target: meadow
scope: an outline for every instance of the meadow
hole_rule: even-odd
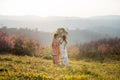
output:
[[[52,50],[51,45],[44,45],[33,39],[27,37],[23,35],[11,35],[4,31],[0,30],[0,80],[120,80],[120,38],[108,38],[95,41],[92,41],[88,43],[83,44],[71,45],[72,46],[68,45],[67,47],[69,59],[69,66],[66,67],[62,65],[54,65],[52,62],[51,54]]]
[[[52,60],[50,59],[45,59],[37,57],[23,56],[17,56],[10,54],[1,54],[0,57],[0,80],[120,80],[120,61],[113,61],[111,60],[107,61],[107,60],[102,63],[98,61],[91,61],[90,59],[86,59],[80,60],[69,59],[70,61],[70,65],[67,67],[60,65],[56,65],[52,64]]]

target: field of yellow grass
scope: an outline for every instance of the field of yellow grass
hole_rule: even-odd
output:
[[[52,60],[48,60],[34,57],[26,56],[16,56],[7,54],[5,55],[0,55],[0,80],[120,80],[120,62],[118,61],[114,61],[101,63],[96,61],[92,61],[80,60],[79,61],[70,59],[70,66],[68,67],[66,67],[58,65],[54,65],[52,64]]]

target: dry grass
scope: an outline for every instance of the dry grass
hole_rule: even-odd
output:
[[[120,75],[119,77],[120,71],[120,62],[118,61],[102,63],[89,61],[90,62],[82,60],[81,61],[71,60],[70,61],[70,66],[68,67],[61,66],[57,65],[53,65],[51,60],[47,60],[39,58],[26,56],[17,56],[6,54],[8,55],[0,55],[0,80],[120,80]]]

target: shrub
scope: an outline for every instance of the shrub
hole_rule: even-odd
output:
[[[79,48],[79,53],[76,57],[80,59],[81,58],[85,58],[85,57],[93,59],[95,59],[95,58],[99,60],[104,60],[105,58],[116,59],[112,57],[116,56],[114,55],[120,56],[120,48],[119,50],[120,44],[120,38],[116,38],[118,37],[114,38],[111,38],[103,39],[96,41],[92,41],[88,43],[83,44],[78,46]],[[118,60],[120,60],[120,57],[117,57],[119,58],[115,58]]]
[[[35,53],[39,47],[39,43],[36,41],[28,38],[24,36],[17,36],[15,40],[15,45],[13,49],[13,53],[17,55],[24,55],[35,56]]]
[[[24,55],[35,56],[39,54],[35,52],[37,51],[39,47],[39,44],[36,40],[30,39],[22,35],[17,36],[13,35],[10,35],[8,34],[4,31],[0,30],[0,51],[3,52],[7,52],[12,53],[18,55]]]
[[[4,51],[2,52],[6,51],[7,52],[12,51],[10,50],[14,47],[14,43],[13,36],[11,36],[5,32],[0,30],[0,51]]]

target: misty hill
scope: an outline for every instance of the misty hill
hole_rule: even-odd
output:
[[[44,32],[44,30],[49,29],[57,29],[58,27],[62,27],[66,28],[69,34],[68,33],[69,42],[73,44],[79,43],[83,43],[88,42],[92,40],[97,40],[102,38],[111,37],[120,37],[120,16],[114,15],[112,16],[99,16],[87,18],[71,17],[48,17],[44,18],[37,16],[0,16],[0,27],[4,27],[5,30],[5,26],[9,28],[6,28],[6,29],[8,33],[20,35],[18,34],[24,34],[29,37],[34,38],[45,44],[50,44],[50,41],[51,43],[53,33],[48,32]],[[30,30],[33,29],[35,30]],[[39,31],[40,30],[42,31]]]
[[[71,17],[48,17],[44,18],[37,16],[0,16],[0,24],[7,26],[11,28],[11,27],[14,28],[14,27],[17,28],[15,27],[19,28],[17,27],[28,28],[37,28],[41,30],[48,28],[49,30],[50,28],[53,29],[51,28],[55,29],[59,27],[62,27],[72,29],[77,29],[75,28],[84,29],[88,29],[96,31],[100,30],[105,32],[113,30],[113,29],[118,30],[120,28],[119,24],[120,26],[120,16],[116,16],[118,15],[114,16],[99,16],[87,18]],[[107,30],[107,31],[104,30],[108,29]]]
[[[51,44],[51,43],[53,36],[54,33],[46,32],[35,30],[28,29],[26,28],[27,29],[19,28],[21,29],[13,28],[9,28],[4,27],[0,28],[0,29],[12,35],[24,35],[30,38],[34,39],[38,41],[42,44],[47,44],[47,45]],[[87,30],[83,30],[77,29],[75,30],[67,30],[68,32],[68,38],[69,44],[71,44],[84,43],[89,42],[94,40],[98,40],[104,38],[105,38],[109,37],[104,34],[99,33]]]
[[[23,28],[25,29],[21,28],[19,29],[15,28],[11,28],[3,27],[4,28],[0,28],[0,30],[4,31],[11,35],[24,35],[32,39],[38,40],[37,41],[41,44],[50,44],[50,43],[52,39],[52,34],[47,32],[45,32],[34,30],[29,29],[25,28],[27,29]]]

